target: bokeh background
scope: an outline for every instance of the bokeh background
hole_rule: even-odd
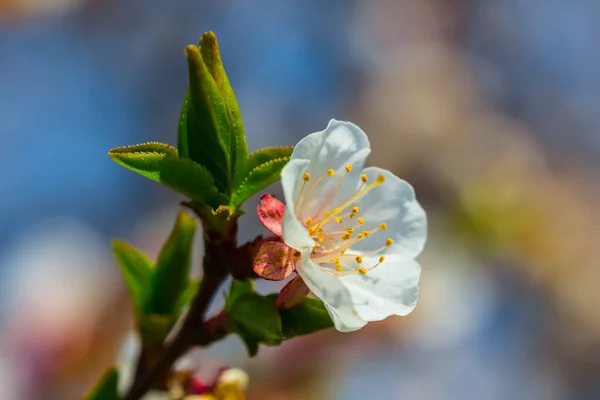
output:
[[[258,357],[248,361],[241,342],[233,337],[183,361],[207,376],[223,365],[245,368],[250,375],[250,400],[461,399],[600,399],[600,125],[600,4],[595,0],[306,0],[302,1],[104,0],[0,0],[0,384],[0,399],[79,399],[109,364],[131,362],[135,354],[130,305],[109,247],[111,237],[122,237],[155,256],[178,211],[178,195],[111,162],[106,152],[112,147],[149,141],[176,142],[176,124],[187,81],[183,48],[209,29],[217,32],[225,65],[242,109],[250,150],[269,145],[291,145],[308,133],[323,129],[330,118],[354,121],[370,135],[373,151],[369,162],[390,169],[413,184],[430,218],[430,240],[419,260],[423,268],[420,304],[410,316],[374,323],[354,335],[327,331],[288,342],[278,348],[262,348]],[[240,241],[264,232],[251,212],[242,221]]]

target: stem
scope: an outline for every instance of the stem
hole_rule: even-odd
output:
[[[189,349],[194,344],[194,335],[203,329],[204,322],[203,318],[211,300],[218,288],[224,280],[226,275],[224,273],[217,276],[206,276],[202,281],[197,295],[193,302],[181,328],[171,343],[169,343],[161,357],[149,370],[135,381],[131,389],[124,398],[124,400],[138,400],[151,388],[152,384],[168,371],[175,361]]]

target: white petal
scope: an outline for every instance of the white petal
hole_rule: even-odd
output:
[[[386,178],[383,184],[373,189],[356,202],[360,209],[360,215],[365,221],[364,228],[371,231],[385,221],[387,227],[387,231],[378,231],[372,234],[352,247],[353,252],[367,252],[383,246],[387,238],[392,238],[395,243],[385,251],[392,253],[399,253],[407,257],[416,257],[422,250],[426,242],[427,230],[427,221],[425,212],[416,199],[413,187],[390,172],[380,168],[370,167],[363,170],[370,182],[376,181],[378,175],[382,175]]]
[[[310,162],[307,160],[291,160],[283,169],[281,175],[281,179],[284,195],[286,202],[286,208],[283,216],[282,231],[282,237],[287,245],[297,250],[300,250],[307,247],[311,249],[315,243],[304,226],[295,215],[295,201],[302,184],[302,176]]]
[[[308,135],[295,146],[291,159],[310,159],[310,164],[304,172],[308,172],[312,176],[305,189],[305,194],[310,193],[309,199],[302,206],[301,219],[314,218],[324,211],[329,210],[345,201],[353,195],[356,189],[365,160],[370,152],[370,146],[367,136],[362,130],[352,123],[331,120],[325,130]],[[331,169],[337,173],[332,177],[325,176],[326,172]],[[348,165],[352,165],[352,171],[349,175],[344,168]],[[341,185],[337,185],[341,179],[345,179]],[[300,214],[299,208],[296,213]]]
[[[297,272],[309,288],[314,295],[324,302],[337,330],[343,332],[347,332],[357,330],[366,325],[366,321],[359,317],[352,303],[352,298],[348,290],[337,277],[323,270],[316,264],[310,261],[310,250],[304,250],[297,265]]]
[[[418,285],[421,268],[415,260],[398,255],[388,255],[382,264],[370,271],[365,275],[355,274],[343,276],[340,279],[350,292],[353,299],[354,306],[361,318],[369,322],[381,320],[391,315],[407,315],[415,308],[418,296]],[[369,263],[377,259],[369,257]]]
[[[343,168],[354,155],[362,150],[366,150],[370,151],[370,144],[366,134],[357,126],[349,122],[338,121],[332,119],[324,131],[316,132],[309,135],[302,139],[295,147],[291,159],[306,159],[311,160],[311,169],[324,172],[331,168],[335,170]]]

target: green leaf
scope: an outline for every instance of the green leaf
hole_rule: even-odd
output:
[[[159,254],[152,276],[152,296],[149,302],[149,309],[150,313],[179,316],[178,302],[181,296],[188,286],[193,240],[197,225],[197,221],[184,212],[180,212],[170,235]]]
[[[180,114],[178,125],[178,135],[177,146],[180,159],[181,158],[189,158],[188,142],[187,127],[187,117],[189,101],[189,88],[185,95],[184,100]]]
[[[111,368],[106,372],[95,386],[91,390],[85,397],[85,400],[119,400],[120,398],[118,392],[118,384],[119,374],[117,368]]]
[[[126,146],[115,148],[110,150],[109,154],[120,154],[143,153],[157,153],[162,154],[173,157],[178,157],[178,151],[173,146],[166,144],[158,142],[149,142],[130,146]]]
[[[178,300],[177,306],[177,310],[181,312],[190,305],[190,304],[196,296],[200,285],[200,280],[189,280],[185,289],[181,294]]]
[[[279,345],[284,338],[282,332],[281,319],[275,307],[275,301],[270,298],[262,296],[254,292],[240,294],[236,297],[229,308],[228,313],[232,323],[234,331],[241,336],[248,348],[251,356],[254,348],[254,342],[261,343],[268,345]]]
[[[310,298],[306,298],[298,305],[290,309],[278,311],[281,317],[283,334],[288,339],[296,336],[308,334],[324,329],[335,326],[334,325],[323,303],[319,300]],[[276,300],[277,294],[274,297]]]
[[[145,313],[147,300],[149,297],[152,289],[151,287],[152,263],[146,255],[124,241],[114,240],[112,243],[112,249],[121,271],[132,302],[138,325]]]
[[[227,194],[231,192],[231,178],[230,159],[233,135],[228,111],[223,98],[213,78],[209,72],[197,46],[190,45],[185,48],[185,54],[188,62],[189,80],[189,100],[187,104],[187,126],[188,154],[191,159],[205,166],[213,175],[219,189]]]
[[[227,197],[218,192],[213,179],[209,172],[202,166],[189,159],[182,159],[158,152],[141,152],[133,151],[125,152],[123,148],[110,150],[109,155],[116,163],[164,185],[186,196],[197,203],[209,205],[214,208],[227,203]]]
[[[224,100],[228,112],[233,134],[231,142],[230,152],[231,170],[234,175],[234,180],[246,170],[246,161],[248,157],[248,152],[241,113],[234,92],[226,74],[221,57],[216,35],[211,31],[204,33],[200,41],[200,48],[202,57],[209,72],[213,78]]]
[[[249,155],[248,160],[246,174],[262,164],[267,163],[272,160],[284,158],[290,158],[292,154],[294,147],[292,146],[282,146],[280,147],[271,147],[263,148],[253,152]]]
[[[276,158],[261,164],[251,170],[248,174],[243,182],[239,186],[234,193],[231,200],[231,206],[234,210],[254,194],[266,188],[266,187],[280,179],[281,170],[288,162],[291,157],[282,157],[280,158]]]
[[[226,308],[229,309],[239,296],[243,295],[247,293],[251,293],[254,292],[254,284],[252,280],[241,280],[233,279],[231,283],[229,292],[227,296],[226,303]]]

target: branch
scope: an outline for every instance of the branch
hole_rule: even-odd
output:
[[[194,336],[203,330],[204,322],[204,315],[215,293],[226,277],[225,270],[223,273],[217,276],[206,275],[202,281],[197,295],[193,302],[181,328],[171,343],[168,344],[159,360],[144,374],[135,381],[130,390],[124,398],[124,400],[138,400],[152,387],[153,383],[167,373],[176,360],[186,352],[194,344],[195,340]]]

